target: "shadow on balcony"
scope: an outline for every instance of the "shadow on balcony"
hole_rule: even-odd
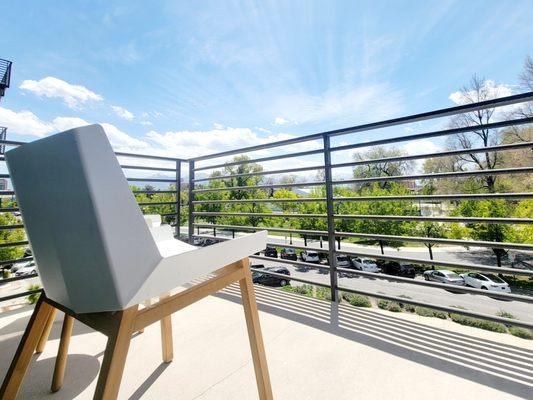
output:
[[[491,340],[487,337],[498,335],[473,328],[473,335],[419,323],[405,318],[388,315],[380,311],[355,307],[345,304],[337,305],[333,303],[256,285],[256,294],[258,305],[260,310],[327,332],[420,364],[521,397],[530,398],[533,388],[533,350],[528,349]],[[236,302],[240,302],[238,286],[231,286],[216,296]],[[454,324],[449,321],[432,321],[443,324]],[[405,317],[421,318],[412,314]],[[465,327],[456,327],[460,330]]]

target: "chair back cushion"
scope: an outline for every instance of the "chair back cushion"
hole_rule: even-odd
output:
[[[131,190],[101,125],[91,125],[74,129],[22,145],[6,153],[6,158],[16,196],[46,295],[50,298],[79,313],[119,310],[124,308],[159,262],[161,257]]]

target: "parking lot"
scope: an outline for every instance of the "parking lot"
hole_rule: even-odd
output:
[[[459,306],[471,311],[494,315],[499,311],[504,310],[511,313],[517,318],[524,321],[533,321],[533,317],[531,313],[531,305],[524,302],[501,300],[484,296],[463,293],[451,292],[446,290],[403,283],[386,281],[386,275],[382,274],[384,279],[372,278],[353,275],[339,277],[339,285],[366,291],[371,291],[381,294],[396,296],[407,296],[411,299],[437,305],[452,306]],[[252,260],[253,265],[263,264],[265,267],[286,266],[292,277],[304,279],[324,284],[329,284],[330,279],[326,270],[312,269],[303,269],[298,266],[277,262],[274,258],[272,261]],[[414,278],[419,281],[424,279],[420,274]],[[290,285],[303,285],[299,282],[292,281]]]

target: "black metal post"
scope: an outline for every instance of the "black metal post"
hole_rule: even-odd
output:
[[[293,243],[292,238],[292,233],[290,233],[290,245],[294,244]]]
[[[334,207],[333,200],[332,172],[331,171],[331,154],[330,139],[329,135],[325,134],[323,136],[324,150],[324,170],[326,193],[327,215],[328,239],[328,248],[330,271],[330,279],[331,301],[334,302],[338,302],[339,300],[337,285],[337,270],[336,263],[335,238]]]
[[[235,236],[235,231],[233,228],[232,233],[232,237],[234,240]]]
[[[307,236],[305,235],[303,235],[304,242],[304,246],[307,247]]]
[[[340,250],[341,248],[341,238],[339,237],[337,237],[337,249]]]
[[[383,241],[380,240],[379,243],[382,256],[383,254],[384,256],[384,252]]]
[[[194,210],[193,202],[194,200],[194,195],[193,191],[194,187],[194,167],[195,161],[189,161],[189,195],[188,206],[189,204],[188,211],[188,240],[190,244],[193,244],[194,222],[194,218],[193,214]]]
[[[216,227],[214,227],[213,230],[213,235],[215,238],[217,234],[216,231]]]
[[[175,198],[176,202],[176,213],[175,224],[176,222],[175,231],[175,235],[179,240],[181,231],[181,161],[176,161],[176,184],[175,182],[176,194]]]
[[[320,248],[323,248],[323,238],[324,237],[320,236]]]

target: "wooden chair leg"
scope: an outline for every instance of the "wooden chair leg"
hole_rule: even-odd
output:
[[[61,388],[63,383],[66,366],[69,345],[73,327],[74,322],[74,318],[66,313],[65,315],[61,333],[61,337],[57,356],[54,370],[52,383],[51,388],[51,392],[57,392]]]
[[[243,305],[251,350],[259,396],[260,400],[272,400],[273,398],[268,368],[264,346],[255,296],[254,291],[252,277],[250,272],[248,259],[241,261],[245,277],[239,281]]]
[[[45,327],[37,345],[35,352],[37,354],[39,354],[43,352],[46,344],[48,340],[55,318],[57,310],[53,308],[46,323]]]
[[[162,358],[164,363],[170,363],[173,359],[173,347],[172,328],[172,324],[171,315],[162,318],[160,322],[161,326],[162,353]],[[160,298],[163,299],[169,296],[164,296]]]
[[[103,400],[113,400],[117,398],[121,380],[133,331],[133,326],[137,313],[138,305],[116,313],[117,325],[115,333],[109,336],[95,392],[94,399]]]
[[[43,333],[51,312],[54,308],[44,301],[44,295],[41,295],[36,305],[13,359],[2,385],[0,389],[0,399],[7,400],[15,399],[19,390],[28,367],[38,343]]]

